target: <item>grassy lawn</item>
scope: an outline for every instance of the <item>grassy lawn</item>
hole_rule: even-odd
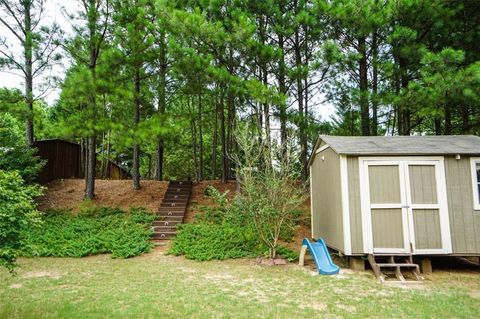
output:
[[[476,318],[480,312],[480,276],[478,271],[446,273],[440,272],[427,279],[422,288],[400,288],[379,285],[370,273],[359,273],[347,272],[338,276],[317,276],[308,268],[293,265],[272,267],[256,265],[255,260],[238,260],[203,262],[190,261],[181,257],[165,256],[159,251],[147,255],[126,260],[112,259],[107,255],[82,258],[21,258],[17,276],[11,277],[5,270],[0,270],[0,318],[94,318],[104,317],[123,318],[180,318],[184,317],[207,318],[234,318],[353,317],[468,318]]]

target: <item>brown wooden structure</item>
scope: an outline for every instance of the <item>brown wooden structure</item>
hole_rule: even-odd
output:
[[[57,179],[76,178],[84,178],[84,172],[82,164],[82,150],[79,144],[61,139],[48,139],[48,140],[35,141],[34,145],[38,150],[38,156],[47,161],[45,165],[39,174],[38,181],[41,185]],[[124,169],[112,161],[108,161],[106,171],[106,175],[102,178],[111,179],[127,179],[131,177]],[[102,177],[98,168],[101,162],[97,162],[97,178]]]

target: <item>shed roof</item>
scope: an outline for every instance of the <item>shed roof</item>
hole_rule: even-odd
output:
[[[480,137],[471,135],[458,135],[456,136],[377,136],[369,137],[361,136],[357,137],[343,136],[320,136],[320,139],[330,146],[336,153],[348,155],[450,155],[454,155],[458,154],[465,155],[475,155],[480,154]]]

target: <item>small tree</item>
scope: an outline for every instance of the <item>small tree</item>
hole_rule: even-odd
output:
[[[24,181],[29,184],[35,183],[38,174],[45,163],[36,155],[37,151],[35,148],[31,148],[27,145],[22,137],[22,131],[17,120],[13,116],[8,113],[0,114],[0,170],[9,171],[17,171]]]
[[[0,266],[5,267],[12,272],[15,266],[16,259],[19,251],[23,246],[22,231],[31,227],[39,221],[39,214],[36,208],[34,198],[41,195],[41,189],[37,186],[29,186],[24,183],[18,172],[9,172],[0,170]]]
[[[237,165],[237,175],[240,185],[240,191],[238,198],[242,205],[246,214],[248,214],[262,242],[269,248],[269,258],[275,258],[280,237],[284,230],[295,226],[294,212],[306,200],[306,192],[300,181],[301,169],[292,145],[279,145],[274,142],[270,145],[252,137],[249,128],[237,131],[237,142],[240,156],[234,159]]]

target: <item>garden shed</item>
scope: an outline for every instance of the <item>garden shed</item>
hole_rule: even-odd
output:
[[[348,256],[372,254],[452,255],[467,256],[480,256],[480,136],[432,136],[358,137],[320,136],[315,146],[309,162],[311,191],[311,229],[313,238],[323,237],[330,247]]]

